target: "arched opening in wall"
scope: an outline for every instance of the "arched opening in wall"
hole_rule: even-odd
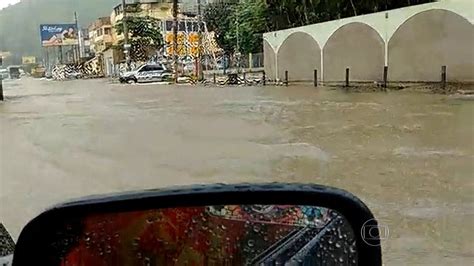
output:
[[[275,52],[272,46],[265,40],[264,41],[263,47],[264,49],[264,67],[266,76],[268,79],[275,80],[276,78],[275,68],[276,66],[276,61]]]
[[[451,11],[440,9],[435,9],[422,12],[413,16],[402,24],[397,30],[390,40],[388,47],[389,80],[394,81],[440,81],[441,77],[441,67],[447,65],[448,81],[474,81],[474,26],[467,20],[461,16]]]
[[[288,36],[279,49],[277,57],[278,71],[278,78],[284,81],[285,75],[285,71],[288,71],[289,81],[312,81],[314,78],[314,70],[317,69],[319,77],[321,70],[321,50],[319,44],[315,41],[313,37],[306,33],[302,32],[296,32]]]
[[[350,69],[350,79],[354,81],[379,81],[383,79],[383,72],[385,57],[385,48],[384,41],[376,30],[364,23],[355,22],[344,25],[334,32],[328,40],[323,50],[324,56],[324,82],[339,82],[345,80],[346,67]]]

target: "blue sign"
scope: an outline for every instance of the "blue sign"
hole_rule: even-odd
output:
[[[45,47],[56,46],[75,45],[79,44],[77,27],[76,24],[41,24],[40,27],[41,38],[42,46]]]

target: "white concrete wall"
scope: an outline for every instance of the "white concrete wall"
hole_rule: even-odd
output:
[[[385,65],[388,65],[388,44],[391,38],[400,26],[410,18],[420,12],[437,9],[442,9],[451,11],[463,17],[472,24],[474,24],[474,0],[440,0],[442,1],[432,3],[403,8],[360,16],[310,25],[273,32],[265,33],[263,37],[266,42],[272,47],[277,56],[282,44],[287,38],[291,34],[295,32],[303,32],[307,33],[313,37],[319,45],[323,51],[328,40],[336,30],[345,25],[354,22],[365,23],[374,29],[384,41],[385,45]],[[278,67],[274,67],[275,75],[278,76]],[[324,68],[320,71],[324,73]]]
[[[403,24],[406,20],[420,12],[433,9],[445,9],[456,13],[462,16],[474,25],[474,0],[440,0],[442,1],[432,3],[397,9],[385,12],[381,12],[338,20],[315,24],[273,32],[265,33],[263,37],[273,48],[276,53],[283,42],[291,33],[301,31],[310,34],[319,44],[322,49],[329,38],[337,29],[346,24],[353,22],[359,22],[367,24],[375,29],[379,33],[382,38],[387,43],[399,26]],[[385,17],[388,13],[388,18]]]

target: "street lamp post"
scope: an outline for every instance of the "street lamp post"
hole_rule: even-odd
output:
[[[3,77],[0,77],[0,101],[4,101],[3,90]],[[4,65],[3,64],[3,59],[0,55],[0,66]]]
[[[126,62],[126,70],[129,71],[130,71],[130,49],[131,47],[129,43],[129,37],[127,20],[126,1],[127,0],[122,0],[123,16],[122,21],[123,25],[124,45],[124,50]]]
[[[202,80],[203,79],[202,74],[203,74],[202,69],[202,30],[201,26],[202,22],[201,1],[202,0],[197,0],[198,22],[198,49],[197,60],[196,69],[197,75],[196,75],[198,80]]]
[[[174,78],[174,82],[177,83],[178,79],[178,28],[178,0],[173,0],[173,58]]]

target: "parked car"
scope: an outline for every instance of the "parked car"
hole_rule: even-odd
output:
[[[164,81],[168,80],[172,78],[172,73],[167,69],[165,65],[161,64],[145,64],[136,69],[137,70],[121,73],[119,79],[121,83],[138,83],[153,82]]]

